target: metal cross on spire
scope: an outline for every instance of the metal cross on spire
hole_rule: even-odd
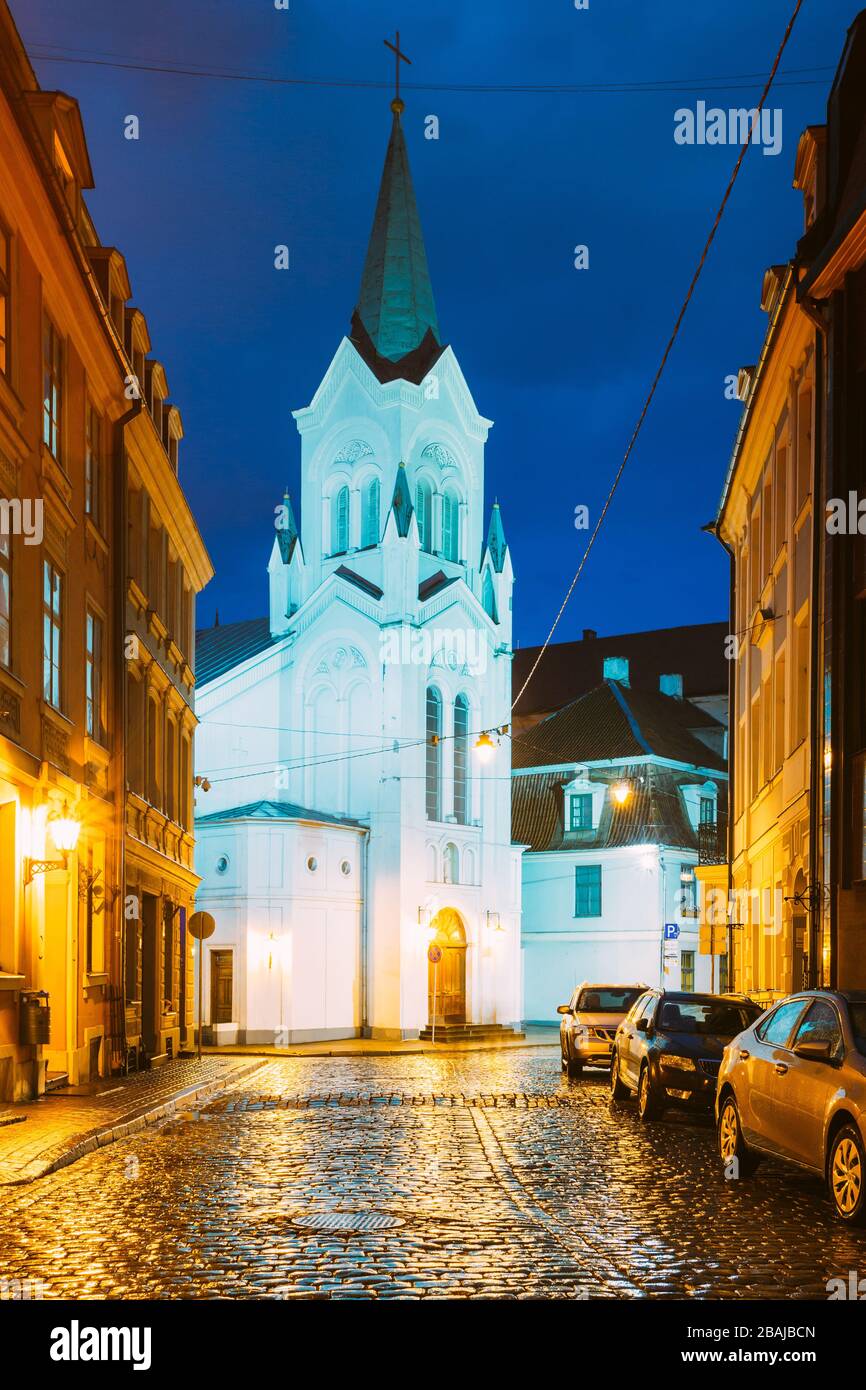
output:
[[[395,54],[395,97],[391,104],[391,108],[394,113],[399,115],[404,110],[404,104],[400,97],[400,65],[401,61],[411,65],[411,60],[400,48],[400,33],[396,30],[396,42],[392,44],[389,40],[383,40],[384,44]]]

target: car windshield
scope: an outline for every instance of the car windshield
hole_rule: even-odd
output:
[[[866,1002],[849,1002],[848,1006],[852,1030],[854,1035],[856,1050],[866,1057]]]
[[[626,1014],[642,992],[640,988],[615,987],[589,987],[582,990],[575,1007],[577,1012]]]
[[[754,1022],[761,1014],[761,1010],[756,1006],[743,1005],[716,998],[700,999],[683,998],[663,1001],[657,1023],[659,1031],[667,1033],[690,1033],[702,1035],[715,1035],[731,1038]]]

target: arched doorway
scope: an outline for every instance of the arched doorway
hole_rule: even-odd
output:
[[[442,956],[437,967],[428,961],[428,1020],[437,1026],[466,1023],[466,935],[460,916],[455,909],[443,908],[435,917],[432,924],[434,935],[431,941],[441,948]]]

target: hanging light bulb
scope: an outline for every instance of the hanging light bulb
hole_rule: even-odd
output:
[[[483,761],[489,761],[495,752],[496,746],[488,732],[484,731],[479,736],[475,744],[475,752],[479,759]]]

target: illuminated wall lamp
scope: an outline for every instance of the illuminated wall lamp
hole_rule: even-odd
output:
[[[62,813],[48,818],[48,824],[54,844],[62,856],[61,860],[38,860],[26,857],[23,865],[25,886],[31,882],[35,875],[67,868],[69,855],[75,851],[78,841],[81,828],[80,822],[72,815],[65,804]]]

